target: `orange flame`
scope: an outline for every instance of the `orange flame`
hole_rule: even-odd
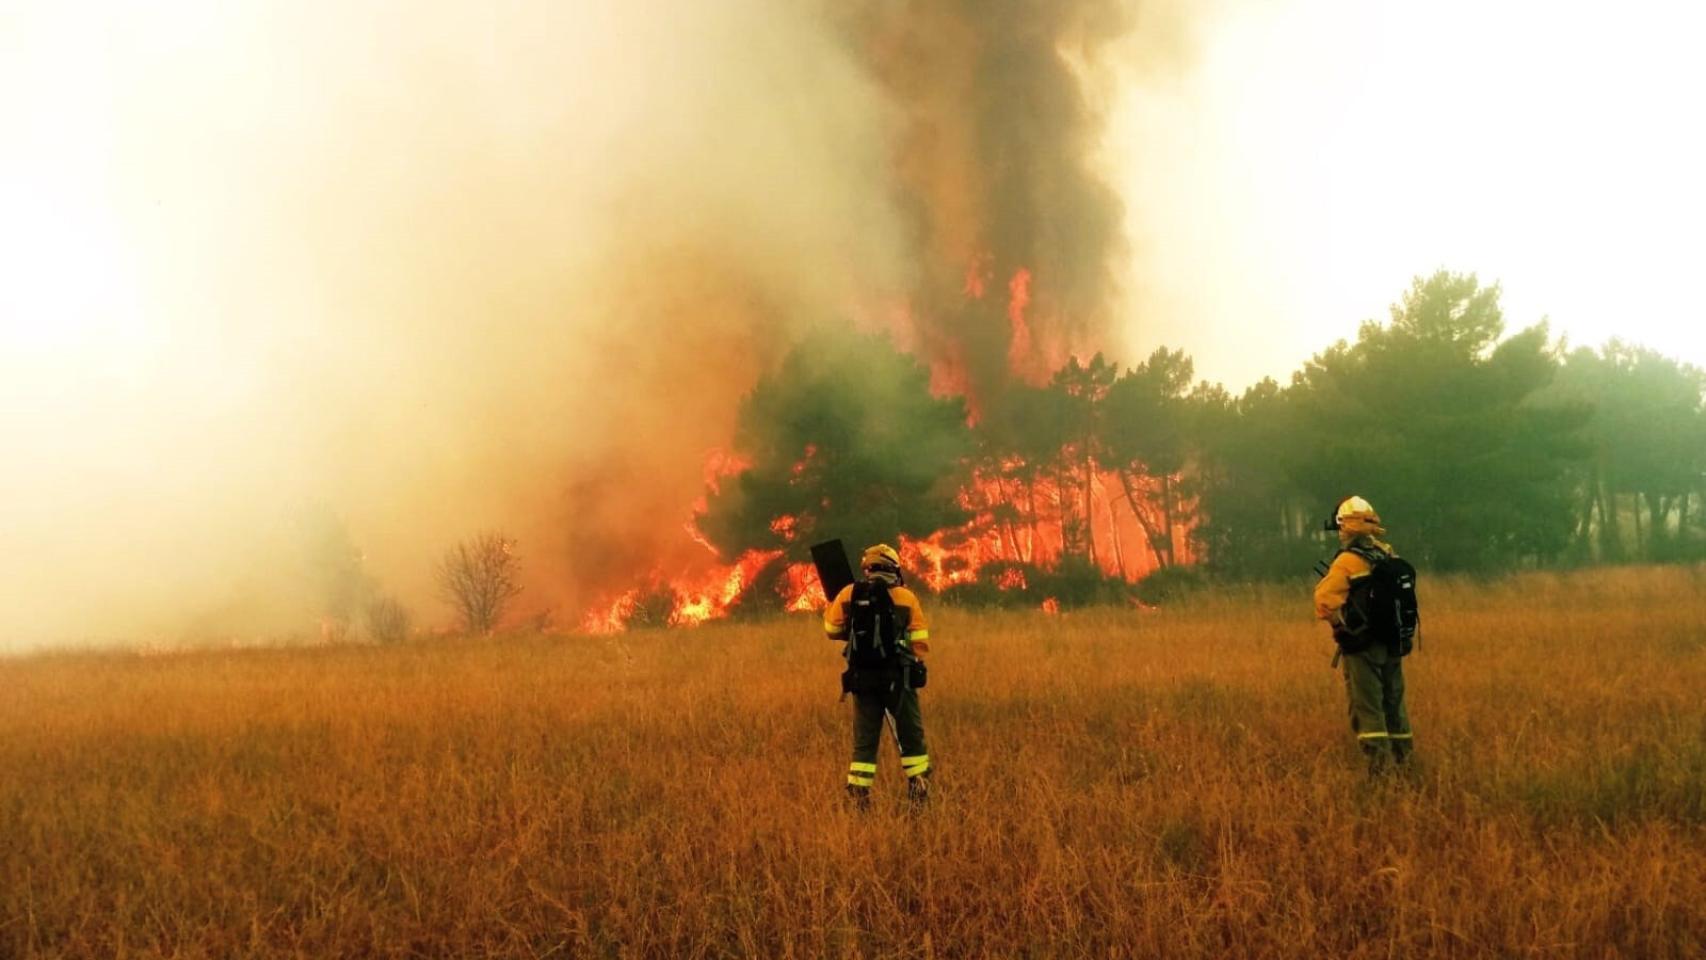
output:
[[[817,451],[816,445],[808,443],[805,447],[801,459],[791,467],[791,474],[796,484],[802,478]]]
[[[760,571],[781,556],[781,551],[748,550],[729,567],[711,571],[698,588],[685,590],[675,587],[676,602],[666,621],[673,626],[697,625],[711,619],[727,616],[730,607]]]
[[[785,600],[784,609],[790,612],[815,612],[827,604],[828,599],[812,564],[806,563],[790,564],[784,571],[782,579]]]
[[[603,610],[591,612],[584,618],[581,626],[584,631],[595,634],[610,634],[622,632],[635,611],[639,600],[640,590],[635,588],[621,595]]]
[[[721,554],[698,527],[698,519],[708,511],[708,496],[720,492],[722,481],[739,473],[750,466],[750,460],[715,447],[707,452],[703,471],[704,489],[692,504],[690,517],[684,524],[684,529],[690,539],[701,546],[714,557],[720,558]]]
[[[964,278],[963,294],[970,299],[979,300],[984,297],[992,266],[992,257],[988,254],[981,254],[973,257],[967,266]]]

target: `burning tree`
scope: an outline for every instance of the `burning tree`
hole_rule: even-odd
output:
[[[1104,440],[1105,400],[1117,374],[1117,367],[1097,353],[1088,363],[1081,364],[1075,356],[1054,373],[1049,389],[1059,398],[1056,404],[1063,416],[1055,441],[1059,445],[1054,458],[1059,492],[1063,556],[1085,560],[1091,568],[1098,565],[1094,532],[1096,516],[1095,493]]]
[[[514,542],[500,533],[484,532],[455,545],[441,558],[437,570],[437,578],[442,594],[456,609],[466,629],[471,633],[488,634],[500,619],[509,602],[521,592],[519,580],[519,560],[514,552]]]
[[[1190,405],[1187,397],[1195,367],[1183,351],[1170,351],[1164,347],[1156,350],[1147,361],[1120,377],[1107,394],[1109,426],[1103,439],[1109,463],[1117,474],[1127,502],[1144,531],[1159,568],[1175,565],[1183,496],[1181,488],[1191,440]]]
[[[730,556],[754,549],[783,549],[798,542],[838,535],[858,544],[890,539],[902,534],[924,536],[968,519],[957,498],[972,444],[963,400],[931,396],[928,371],[882,337],[827,331],[809,337],[787,355],[778,370],[758,384],[741,408],[736,444],[750,464],[710,497],[700,526],[717,549]]]

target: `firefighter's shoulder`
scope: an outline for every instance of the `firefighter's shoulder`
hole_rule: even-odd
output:
[[[910,588],[903,586],[897,586],[890,589],[890,597],[895,605],[909,608],[915,611],[922,612],[922,605],[918,597]]]
[[[909,587],[898,585],[890,588],[889,592],[891,597],[897,604],[904,603],[911,605],[917,605],[919,601],[917,596]]]
[[[1352,549],[1344,549],[1337,554],[1332,562],[1330,569],[1335,570],[1348,576],[1355,576],[1367,573],[1371,568],[1368,560]]]

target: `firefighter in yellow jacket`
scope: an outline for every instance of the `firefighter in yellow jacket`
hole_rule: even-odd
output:
[[[824,610],[824,630],[829,639],[846,643],[843,652],[847,665],[842,679],[843,693],[854,696],[853,744],[846,789],[851,800],[861,809],[867,806],[877,770],[878,750],[886,718],[892,718],[910,798],[917,804],[927,799],[931,770],[918,694],[926,679],[924,660],[929,648],[929,626],[917,596],[904,585],[897,552],[885,543],[869,547],[861,557],[862,580],[843,588]]]
[[[1358,644],[1347,628],[1348,602],[1356,583],[1370,575],[1374,561],[1397,554],[1382,538],[1386,533],[1374,508],[1363,497],[1351,496],[1340,503],[1328,525],[1337,529],[1341,548],[1313,592],[1316,617],[1330,625],[1339,648],[1349,702],[1351,725],[1373,773],[1383,772],[1393,763],[1403,764],[1412,753],[1413,737],[1407,712],[1401,653],[1381,643]]]

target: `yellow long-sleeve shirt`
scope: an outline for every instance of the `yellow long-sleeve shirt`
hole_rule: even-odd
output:
[[[890,597],[897,608],[907,609],[905,641],[917,658],[922,659],[929,650],[929,636],[928,623],[918,597],[910,589],[903,586],[888,587]],[[832,640],[845,640],[847,635],[847,607],[852,597],[853,585],[848,585],[841,590],[825,609],[823,621],[825,633]]]
[[[1342,622],[1342,610],[1347,600],[1354,580],[1367,576],[1372,568],[1367,560],[1348,549],[1351,545],[1347,544],[1347,549],[1337,555],[1314,590],[1315,617],[1336,626]],[[1397,556],[1389,544],[1366,537],[1366,545],[1375,547],[1390,555]]]

